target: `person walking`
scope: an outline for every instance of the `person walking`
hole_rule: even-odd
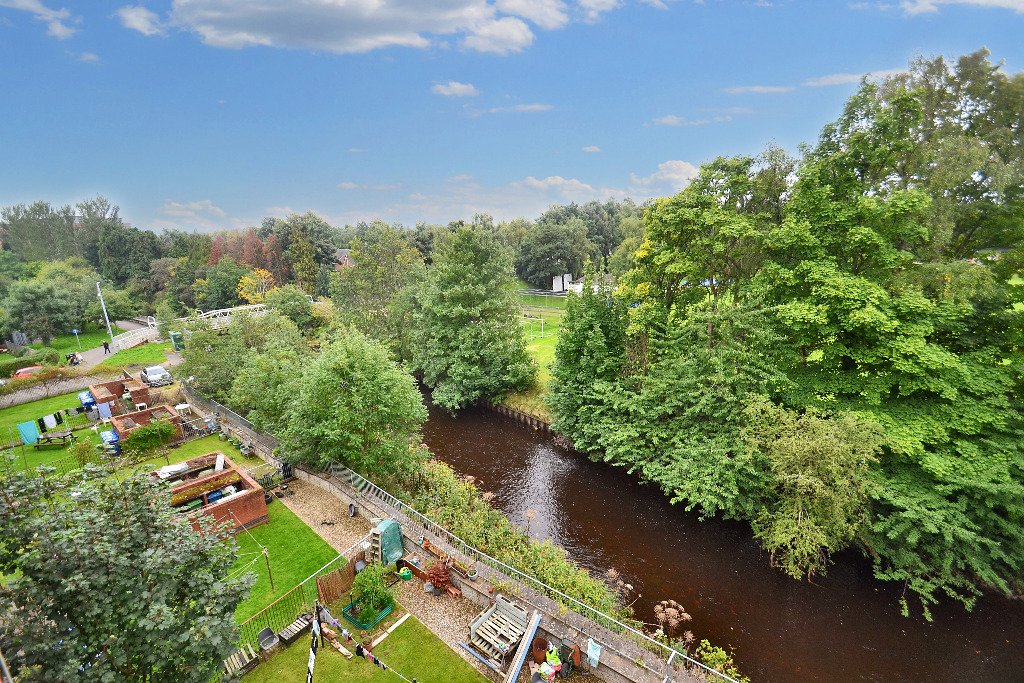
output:
[[[110,354],[110,346],[108,341],[105,340],[103,341],[104,355]]]

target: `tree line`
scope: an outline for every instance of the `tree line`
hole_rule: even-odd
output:
[[[1024,231],[1023,73],[1008,77],[980,51],[948,64],[943,58],[916,60],[907,74],[861,85],[842,113],[796,161],[773,149],[758,157],[720,158],[708,163],[681,194],[652,201],[644,208],[645,237],[617,290],[599,284],[570,299],[559,338],[550,397],[556,427],[579,449],[658,484],[671,499],[703,514],[748,520],[775,564],[796,578],[825,572],[832,552],[855,547],[873,561],[876,578],[900,583],[919,598],[925,615],[941,593],[971,606],[983,590],[1020,595],[1024,550],[1024,414],[1021,403],[1024,326],[1020,272]]]

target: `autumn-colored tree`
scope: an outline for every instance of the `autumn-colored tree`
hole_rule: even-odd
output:
[[[223,236],[219,235],[213,238],[211,248],[208,265],[216,265],[223,256],[225,256],[225,245],[226,241]]]
[[[238,282],[237,287],[237,291],[239,298],[244,300],[250,304],[257,304],[262,302],[266,294],[275,288],[275,282],[272,274],[268,271],[257,267],[253,272],[242,277]]]
[[[254,268],[258,268],[267,269],[268,264],[267,259],[264,253],[265,246],[256,233],[255,228],[248,228],[245,233],[243,241],[241,261]]]

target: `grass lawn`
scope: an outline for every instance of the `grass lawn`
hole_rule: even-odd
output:
[[[236,623],[241,623],[286,593],[336,557],[338,553],[299,518],[279,501],[275,500],[268,507],[269,522],[236,535],[240,547],[238,559],[233,567],[232,572],[257,559],[252,568],[258,577],[250,592],[250,597],[239,605],[235,614]],[[258,543],[267,546],[276,590],[271,590],[266,561],[262,556]]]
[[[118,368],[129,365],[136,365],[149,366],[162,364],[167,360],[163,350],[173,348],[166,342],[151,342],[114,353],[106,357],[97,367],[103,367]]]
[[[110,339],[104,327],[86,332],[81,330],[77,338],[74,334],[63,335],[55,338],[50,344],[46,345],[59,351],[63,354],[75,351],[84,351],[101,346],[103,341]],[[112,329],[115,336],[125,331],[112,324]],[[44,344],[38,343],[29,346],[36,349],[42,348]],[[79,347],[79,338],[81,342],[81,347]]]
[[[17,438],[16,424],[34,420],[45,415],[50,414],[57,410],[81,406],[77,396],[79,392],[75,391],[7,408],[0,410],[0,431],[6,432],[8,425]]]
[[[487,680],[418,621],[411,616],[373,650],[374,655],[379,656],[386,665],[410,680],[414,678],[431,683],[481,683]],[[361,658],[346,659],[327,643],[317,651],[314,680],[327,681],[350,681],[354,683],[391,683],[400,679]],[[309,651],[309,638],[301,638],[267,662],[262,663],[242,679],[245,683],[301,683],[305,682]],[[346,648],[354,652],[354,646]]]

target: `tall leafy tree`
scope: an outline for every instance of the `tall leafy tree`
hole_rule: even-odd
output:
[[[594,244],[587,238],[587,226],[580,217],[571,217],[561,224],[550,220],[542,220],[528,232],[522,242],[516,263],[517,271],[521,277],[534,287],[546,289],[550,288],[553,276],[566,274],[581,275],[586,262],[597,255]]]
[[[40,339],[46,344],[59,335],[69,334],[72,328],[83,325],[82,311],[68,291],[60,289],[55,282],[36,280],[15,283],[10,289],[3,307],[9,318],[7,325],[9,329],[22,331],[32,339]]]
[[[0,482],[0,570],[8,577],[0,588],[0,634],[5,642],[4,655],[20,681],[207,682],[221,670],[223,658],[236,648],[235,608],[247,593],[254,577],[228,578],[238,547],[227,530],[193,531],[190,521],[171,506],[166,486],[142,474],[118,480],[104,470],[88,468],[68,482],[16,473]]]
[[[30,205],[20,204],[4,207],[0,212],[0,237],[5,248],[13,252],[25,261],[34,261],[69,258],[80,254],[74,238],[74,216],[72,208],[68,205],[56,208],[44,201],[37,201]]]
[[[435,248],[433,265],[413,294],[412,323],[408,338],[413,368],[422,374],[424,382],[433,389],[434,402],[453,411],[473,403],[481,398],[493,399],[505,393],[525,388],[533,379],[536,369],[526,350],[525,338],[519,324],[511,256],[500,247],[491,233],[462,226]]]
[[[423,273],[423,259],[419,252],[408,242],[405,232],[380,221],[374,221],[361,237],[353,238],[351,245],[351,255],[355,265],[341,270],[330,294],[342,320],[355,326],[367,335],[391,348],[397,348],[399,338],[402,332],[400,316],[396,315],[392,305],[403,289],[413,283]]]
[[[413,378],[405,369],[390,358],[387,350],[353,330],[337,335],[326,344],[319,356],[304,365],[296,394],[287,413],[287,425],[279,435],[284,453],[297,460],[320,468],[337,461],[364,473],[394,476],[409,473],[421,456],[418,444],[420,426],[426,420],[427,412]]]

